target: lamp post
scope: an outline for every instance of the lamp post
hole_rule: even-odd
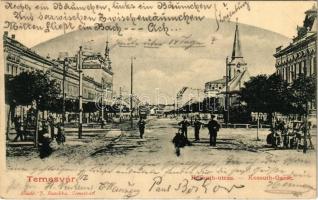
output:
[[[65,88],[66,72],[67,69],[66,68],[68,65],[68,60],[69,59],[65,58],[63,64],[63,79],[62,88],[63,96],[62,100],[63,98],[62,107],[62,117],[63,135],[65,131],[65,128],[66,112],[65,103],[65,96],[66,96],[65,92]]]
[[[119,100],[120,103],[119,108],[119,114],[120,112],[119,117],[119,121],[121,124],[122,116],[122,89],[120,86],[119,91],[119,96],[120,94],[119,98],[120,102]]]
[[[104,80],[102,77],[102,90],[101,105],[102,110],[101,113],[101,128],[105,127],[104,126]]]
[[[78,138],[81,139],[82,137],[82,131],[83,115],[82,100],[83,102],[82,95],[82,80],[83,76],[82,71],[82,62],[83,64],[82,57],[82,46],[80,46],[78,54],[78,63],[79,79],[79,121],[78,134]]]
[[[133,57],[131,57],[131,84],[130,99],[130,117],[131,125],[131,129],[133,129]]]
[[[226,127],[228,127],[229,117],[229,68],[228,57],[226,57],[226,89],[225,104],[226,114],[227,112],[226,117]]]
[[[174,109],[174,113],[173,114],[175,118],[176,114],[176,100],[174,100],[173,107],[174,105],[173,111]]]

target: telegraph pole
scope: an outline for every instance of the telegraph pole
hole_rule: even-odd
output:
[[[66,96],[65,92],[65,88],[66,72],[66,65],[68,65],[68,62],[67,58],[65,58],[63,64],[63,83],[62,88],[63,96],[62,100],[63,98],[62,107],[62,118],[63,132],[64,135],[65,129],[66,112],[65,105],[65,97],[66,99],[65,95]]]
[[[82,80],[83,76],[82,71],[82,63],[83,65],[82,56],[82,47],[81,45],[78,54],[78,62],[79,78],[79,121],[78,134],[78,138],[81,139],[82,137],[82,131],[83,115],[82,100],[83,102],[82,95]]]
[[[130,117],[131,125],[131,129],[133,129],[133,57],[131,57],[131,85],[130,100]]]
[[[119,121],[121,124],[122,116],[122,89],[120,86],[119,91],[119,93],[120,97],[119,95],[120,101],[119,110],[120,114],[119,117]]]
[[[226,117],[226,127],[228,127],[229,117],[229,84],[228,86],[229,82],[229,70],[228,57],[226,57],[226,91],[225,102],[226,114],[227,112]]]
[[[101,109],[102,107],[101,114],[101,128],[104,128],[104,80],[102,77],[102,89],[101,104]]]
[[[178,95],[176,98],[176,118],[178,118],[179,114],[179,110],[178,99]]]
[[[175,99],[173,105],[174,107],[173,111],[174,109],[174,118],[176,115],[176,100]]]

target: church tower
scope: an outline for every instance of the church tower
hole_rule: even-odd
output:
[[[104,58],[105,56],[105,62],[106,62],[109,69],[111,69],[111,64],[110,55],[110,51],[108,39],[107,38],[106,44]]]
[[[232,53],[228,68],[228,69],[229,80],[231,80],[238,75],[246,70],[246,65],[248,64],[244,61],[241,48],[241,44],[239,36],[239,31],[238,24],[236,21],[236,26],[234,38]]]

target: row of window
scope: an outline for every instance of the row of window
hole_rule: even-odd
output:
[[[24,68],[19,66],[20,65],[9,63],[7,63],[6,68],[6,74],[10,74],[14,76],[15,76],[21,73],[22,72],[28,70]]]
[[[216,89],[221,90],[224,86],[217,84],[212,84],[208,85],[209,86],[205,89],[208,90],[218,90]]]
[[[83,92],[83,96],[84,98],[93,99],[96,97],[97,93],[98,92],[93,91],[95,90],[84,88]]]
[[[16,76],[20,74],[21,72],[26,71],[30,71],[30,70],[34,71],[35,69],[26,68],[12,63],[7,63],[6,68],[6,74],[10,74],[14,76]],[[65,92],[67,96],[71,96],[74,97],[78,96],[78,86],[72,85],[73,84],[68,84],[68,82],[66,82],[65,85]],[[94,99],[96,96],[98,92],[95,91],[90,89],[84,88],[83,95],[86,98],[90,99]],[[57,80],[57,84],[61,91],[62,91],[62,84],[63,84],[62,80],[56,79]],[[107,87],[104,87],[111,89],[111,85],[107,85]],[[108,97],[109,96],[105,94],[105,96],[106,96]]]
[[[277,70],[277,73],[281,75],[283,79],[290,83],[294,80],[296,79],[299,74],[304,74],[310,76],[308,75],[316,74],[316,65],[317,65],[316,61],[316,57],[314,57],[309,60],[305,60],[295,64],[283,67]]]

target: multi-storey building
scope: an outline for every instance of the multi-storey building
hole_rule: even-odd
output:
[[[205,83],[205,90],[204,90],[206,97],[217,97],[217,95],[223,90],[226,85],[226,77],[222,77],[224,78],[208,82]]]
[[[49,72],[50,77],[56,80],[62,92],[63,85],[64,83],[64,93],[66,99],[71,99],[75,100],[78,99],[79,93],[79,74],[77,68],[77,56],[71,57],[66,56],[55,59],[51,59],[48,57],[43,57],[33,51],[15,39],[15,35],[8,37],[8,32],[4,32],[3,39],[5,75],[7,77],[13,77],[24,71],[30,71],[39,70],[45,72]],[[102,96],[104,105],[105,103],[110,105],[112,98],[113,75],[109,53],[110,52],[107,41],[104,57],[99,54],[94,54],[86,56],[83,65],[87,67],[83,71],[83,103],[92,102],[97,102]],[[18,106],[15,113],[18,115],[24,115],[28,108],[23,106]],[[90,64],[95,62],[94,69],[91,69]],[[9,113],[9,106],[6,104],[6,112]]]
[[[275,65],[276,69],[276,73],[281,75],[281,77],[289,83],[291,83],[301,74],[305,74],[306,76],[317,75],[317,18],[317,9],[314,5],[313,7],[305,12],[305,18],[301,27],[297,27],[297,36],[293,38],[292,42],[286,47],[280,46],[276,48],[276,53],[273,55],[276,59],[276,63]],[[316,110],[316,102],[310,102],[310,106],[311,112]]]

